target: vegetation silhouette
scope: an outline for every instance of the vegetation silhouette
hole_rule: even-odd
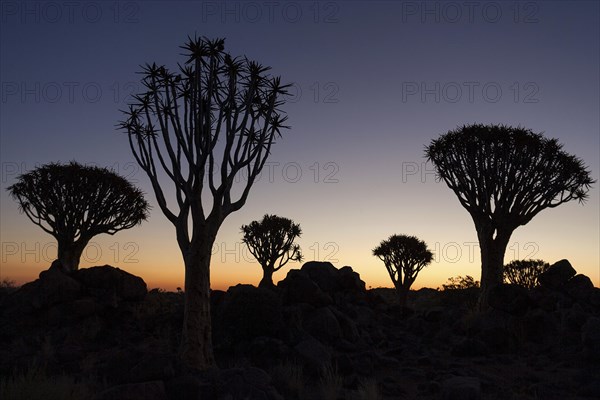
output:
[[[584,201],[591,186],[594,182],[580,159],[565,152],[556,139],[549,139],[528,129],[503,125],[490,125],[475,124],[465,125],[440,136],[426,147],[425,155],[435,166],[437,173],[453,191],[462,205],[470,214],[476,227],[481,253],[482,268],[479,304],[480,310],[488,309],[488,299],[490,289],[503,283],[504,255],[512,232],[519,226],[526,224],[543,209],[556,207],[571,200]]]
[[[211,40],[203,37],[189,37],[183,47],[186,59],[176,73],[161,65],[147,64],[142,69],[142,83],[146,91],[135,96],[136,101],[124,113],[127,119],[119,124],[128,134],[130,147],[137,162],[149,177],[161,211],[175,227],[177,240],[185,265],[185,295],[184,318],[180,352],[180,358],[185,365],[202,370],[215,366],[212,344],[210,306],[210,270],[211,250],[218,231],[225,218],[245,204],[252,186],[264,166],[276,137],[280,136],[287,118],[280,109],[289,85],[282,85],[280,78],[268,74],[269,68],[246,58],[233,57],[224,51],[224,39]],[[175,209],[170,207],[160,179],[164,173],[174,186]],[[206,202],[212,196],[212,204]]]
[[[107,169],[93,166],[83,166],[75,161],[65,165],[57,163],[46,164],[18,177],[18,182],[7,188],[13,198],[19,203],[21,212],[25,213],[31,221],[57,240],[59,266],[64,272],[71,273],[78,269],[82,252],[93,236],[104,233],[112,235],[121,230],[128,229],[140,223],[148,218],[149,205],[140,190],[131,185],[126,179]]]
[[[531,289],[539,285],[538,277],[550,267],[550,264],[542,260],[528,259],[530,260],[514,260],[504,266],[504,273],[505,281],[514,284],[522,286],[528,289]]]
[[[263,277],[258,286],[269,288],[274,286],[273,279],[273,273],[279,270],[290,261],[296,261],[301,262],[303,258],[299,245],[294,244],[295,239],[301,236],[302,231],[299,224],[295,224],[291,219],[266,214],[261,221],[253,221],[249,224],[241,227],[243,235],[242,241],[247,245],[250,252],[257,260],[260,264],[263,270]]]
[[[479,281],[477,281],[472,277],[469,274],[464,277],[460,276],[448,278],[447,282],[444,284],[442,284],[443,290],[460,290],[474,288],[479,288],[480,284]]]
[[[392,235],[388,239],[381,242],[380,245],[373,250],[373,255],[378,257],[383,261],[396,290],[400,307],[406,306],[407,297],[411,286],[414,282],[419,272],[433,260],[433,253],[427,249],[426,243],[413,236],[399,235]]]

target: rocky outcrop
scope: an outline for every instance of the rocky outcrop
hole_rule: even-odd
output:
[[[96,267],[66,275],[54,268],[40,274],[40,278],[5,296],[0,311],[0,350],[0,375],[35,363],[44,365],[57,374],[98,377],[107,384],[95,393],[95,400],[139,398],[154,399],[279,399],[365,398],[367,392],[374,398],[473,399],[536,398],[594,398],[600,388],[591,383],[600,371],[600,295],[587,276],[578,275],[566,260],[553,264],[541,287],[529,290],[513,285],[498,286],[490,292],[491,309],[483,313],[475,312],[476,289],[445,291],[423,289],[411,293],[407,309],[399,310],[392,288],[366,291],[364,282],[349,266],[338,269],[326,262],[309,262],[292,271],[273,289],[239,285],[211,293],[214,350],[220,370],[204,372],[191,371],[180,365],[176,357],[182,320],[184,294],[147,290],[142,279],[110,266]]]

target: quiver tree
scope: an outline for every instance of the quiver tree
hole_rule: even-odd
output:
[[[538,279],[539,275],[546,271],[551,265],[541,260],[530,259],[528,260],[514,260],[504,266],[504,277],[507,282],[525,287],[526,288],[531,289],[539,285]]]
[[[279,270],[290,261],[302,261],[303,257],[300,250],[300,246],[294,243],[295,239],[301,236],[301,229],[299,224],[295,224],[292,220],[274,215],[265,215],[261,221],[253,221],[248,225],[243,225],[241,228],[243,235],[242,241],[247,245],[250,252],[257,260],[260,264],[263,270],[263,277],[259,283],[259,287],[273,287],[273,273]]]
[[[92,237],[104,233],[112,235],[121,230],[128,229],[147,219],[149,207],[141,191],[130,184],[126,179],[107,169],[93,166],[84,166],[74,161],[66,165],[55,163],[46,164],[20,176],[18,182],[8,188],[9,193],[19,204],[21,211],[27,215],[31,221],[57,240],[59,265],[65,273],[78,270],[81,254]]]
[[[380,245],[373,250],[373,255],[379,258],[383,261],[396,290],[400,306],[404,307],[406,303],[407,297],[411,286],[414,282],[419,272],[433,260],[433,253],[428,250],[426,243],[413,236],[399,235],[392,235],[388,239],[381,242]]]
[[[480,246],[482,267],[479,307],[483,309],[488,307],[487,300],[490,288],[503,283],[504,254],[512,233],[517,227],[526,224],[543,209],[556,207],[571,200],[584,201],[593,182],[581,159],[565,152],[556,139],[547,139],[543,135],[524,128],[499,125],[485,125],[476,124],[464,126],[444,134],[430,143],[425,152],[427,159],[435,165],[437,173],[453,191],[462,205],[470,214],[475,225]]]
[[[286,118],[280,110],[287,86],[281,84],[280,78],[268,75],[270,69],[246,58],[233,57],[224,51],[224,39],[210,40],[202,37],[188,39],[183,47],[186,61],[173,72],[163,65],[146,64],[141,71],[144,92],[135,96],[135,102],[124,112],[127,118],[120,125],[128,134],[129,144],[136,160],[149,177],[160,209],[175,228],[177,241],[182,253],[185,269],[185,304],[180,356],[184,364],[197,369],[207,369],[214,366],[212,343],[209,293],[211,249],[220,226],[228,215],[238,210],[245,204],[251,188],[269,156],[273,142],[284,126]],[[170,182],[164,186],[163,178],[167,178]]]

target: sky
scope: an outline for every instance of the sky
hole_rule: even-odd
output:
[[[600,3],[593,1],[486,2],[404,1],[119,1],[63,2],[5,1],[1,3],[0,69],[1,93],[0,126],[0,236],[1,248],[0,278],[22,283],[35,279],[56,257],[56,241],[21,214],[6,190],[20,175],[44,163],[72,161],[111,168],[143,190],[153,207],[148,221],[127,231],[94,237],[82,256],[81,267],[110,264],[142,277],[150,288],[173,290],[183,286],[184,268],[173,227],[160,211],[147,177],[135,162],[124,133],[115,128],[132,94],[141,91],[139,66],[149,61],[175,68],[183,59],[180,47],[189,35],[226,38],[226,51],[271,66],[273,74],[292,84],[291,95],[284,107],[291,127],[277,143],[244,208],[225,219],[213,248],[210,283],[218,290],[240,283],[257,285],[263,273],[241,241],[240,227],[269,213],[291,218],[302,226],[299,242],[306,260],[331,261],[336,267],[351,266],[370,287],[392,286],[383,263],[372,255],[372,249],[392,234],[416,235],[434,252],[434,261],[420,273],[412,288],[438,287],[456,275],[480,277],[480,256],[474,224],[448,186],[436,180],[433,166],[422,157],[427,143],[459,125],[474,123],[519,125],[558,139],[566,151],[582,158],[596,181],[600,174],[600,31]],[[543,212],[513,233],[504,260],[535,258],[552,263],[565,258],[600,287],[600,192],[595,183],[585,204],[573,202]],[[289,263],[273,277],[277,282],[299,263]]]

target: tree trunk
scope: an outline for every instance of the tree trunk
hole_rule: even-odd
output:
[[[406,307],[408,295],[410,289],[404,285],[400,284],[396,289],[399,305],[402,309]]]
[[[486,311],[489,307],[489,294],[492,288],[503,284],[503,279],[504,257],[510,236],[512,232],[507,232],[503,233],[499,233],[493,239],[493,233],[483,236],[481,234],[479,239],[480,243],[482,268],[480,293],[478,301],[478,307],[480,311]]]
[[[273,282],[273,276],[274,270],[271,268],[266,267],[268,268],[263,268],[263,277],[260,282],[258,286],[262,288],[272,288],[275,286]]]
[[[78,241],[72,242],[74,241],[58,240],[58,252],[57,257],[60,263],[63,272],[67,273],[71,273],[77,271],[79,266],[81,255],[87,244],[88,240],[79,239]]]
[[[210,271],[211,251],[215,236],[208,235],[195,246],[190,245],[187,251],[182,250],[184,256],[185,270],[185,294],[184,317],[180,350],[180,360],[187,366],[199,370],[207,370],[216,366],[213,353],[210,305]]]

